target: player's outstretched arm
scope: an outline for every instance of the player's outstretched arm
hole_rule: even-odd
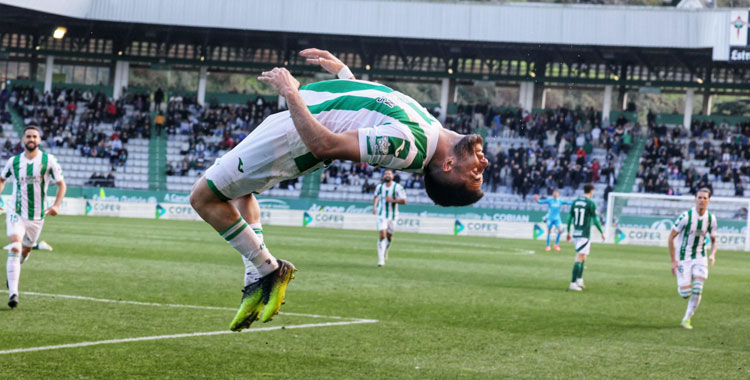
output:
[[[567,241],[571,241],[572,237],[570,232],[572,223],[574,218],[572,210],[571,211],[569,214],[569,217],[567,223],[567,234],[566,239]]]
[[[337,75],[339,79],[348,79],[352,80],[356,79],[347,66],[330,52],[328,51],[315,48],[301,50],[300,55],[306,58],[306,62],[312,64],[319,65],[328,72],[334,75]]]
[[[298,89],[299,83],[286,68],[275,68],[262,73],[258,78],[259,81],[270,84],[278,94],[285,98],[296,129],[304,144],[317,159],[343,159],[357,162],[361,160],[359,148],[358,131],[353,130],[342,133],[333,133],[314,118],[303,101]]]

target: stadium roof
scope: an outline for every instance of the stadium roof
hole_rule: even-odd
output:
[[[527,80],[568,83],[638,85],[677,87],[709,87],[718,89],[747,91],[750,69],[727,63],[729,10],[684,10],[660,7],[574,6],[566,5],[432,2],[315,0],[257,1],[227,0],[122,0],[114,1],[70,0],[66,1],[40,0],[33,1],[0,0],[0,46],[14,58],[52,54],[63,57],[109,62],[113,59],[123,59],[136,63],[193,66],[208,65],[213,69],[252,70],[285,63],[303,71],[315,70],[298,59],[296,52],[307,47],[322,47],[340,54],[355,71],[371,70],[372,74],[434,79],[449,74],[462,79],[497,80]],[[61,41],[49,37],[53,29],[60,25],[68,27],[68,35]]]

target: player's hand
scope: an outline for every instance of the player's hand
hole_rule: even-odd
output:
[[[672,263],[671,268],[673,276],[677,277],[677,271],[679,267],[679,263],[677,261],[673,260]]]
[[[312,64],[319,65],[328,72],[334,75],[337,75],[341,69],[345,67],[345,64],[327,50],[322,50],[314,48],[310,48],[301,51],[299,54],[306,58],[306,62]]]
[[[537,202],[539,201],[539,196],[540,195],[536,194],[534,196],[534,201]]]
[[[569,242],[573,239],[572,238],[570,234],[568,233],[566,237],[566,241]]]
[[[376,210],[374,207],[372,210],[372,214],[375,215],[376,215]]]
[[[710,264],[710,265],[712,269],[715,264],[715,254],[714,256],[713,254],[709,256]]]
[[[606,237],[605,234],[601,234],[602,241],[604,242],[606,241]]]
[[[59,210],[59,206],[56,206],[54,205],[45,210],[45,215],[50,215],[54,216],[58,215]]]
[[[263,72],[261,74],[257,79],[262,82],[270,84],[279,95],[286,97],[291,92],[297,91],[300,85],[298,81],[294,78],[288,70],[284,68],[280,68],[276,67],[269,71]]]
[[[392,203],[396,202],[395,199],[389,196],[386,197],[386,202],[391,203]]]

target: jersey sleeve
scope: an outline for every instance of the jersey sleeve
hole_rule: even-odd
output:
[[[381,191],[382,184],[378,184],[376,188],[375,189],[373,198],[377,198],[380,195]]]
[[[687,218],[688,211],[684,211],[678,218],[675,222],[673,227],[672,230],[677,232],[681,232],[685,227],[688,221],[688,216]]]
[[[49,168],[50,178],[56,183],[58,183],[64,180],[63,176],[62,169],[57,160],[55,156],[51,156],[49,161],[50,170]]]
[[[538,204],[545,204],[549,205],[550,203],[550,199],[548,198],[546,199],[540,199],[538,202]]]
[[[396,187],[396,199],[402,200],[400,199],[406,200],[407,196],[406,195],[405,189],[399,184],[397,184]]]
[[[413,169],[412,164],[415,163],[415,159],[419,160],[419,153],[417,147],[414,142],[414,137],[410,129],[406,125],[395,123],[389,123],[382,125],[369,128],[362,128],[358,130],[359,136],[360,160],[369,164],[380,167],[395,169]],[[420,164],[418,169],[422,169]],[[420,158],[423,162],[424,157]]]
[[[8,180],[13,174],[12,166],[13,158],[14,157],[10,157],[6,162],[2,171],[2,176],[3,180]]]

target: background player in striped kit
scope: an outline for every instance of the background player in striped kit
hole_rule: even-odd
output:
[[[22,140],[24,152],[9,159],[1,173],[0,184],[0,193],[4,188],[7,180],[12,178],[15,182],[10,204],[6,206],[6,228],[10,243],[6,267],[8,288],[10,296],[8,304],[11,308],[17,307],[19,300],[19,292],[18,288],[21,270],[21,264],[26,261],[42,230],[45,215],[57,215],[66,191],[66,187],[59,164],[53,155],[45,153],[37,148],[41,140],[41,132],[37,125],[29,125],[24,130]],[[47,188],[51,179],[57,184],[57,192],[54,205],[44,210]]]
[[[252,193],[261,193],[283,180],[294,178],[316,171],[335,159],[365,162],[375,166],[424,173],[426,193],[437,205],[456,206],[472,204],[482,197],[482,174],[488,163],[483,152],[482,138],[477,135],[462,135],[446,129],[423,107],[409,97],[377,83],[355,80],[349,69],[329,52],[316,49],[308,49],[300,53],[311,63],[318,64],[341,79],[314,83],[299,89],[299,83],[285,68],[276,68],[262,73],[258,79],[271,85],[285,99],[290,110],[271,115],[236,147],[216,161],[194,185],[190,198],[193,209],[255,268],[245,272],[257,277],[245,287],[240,307],[229,329],[237,331],[246,328],[257,319],[267,322],[277,313],[284,299],[286,288],[296,268],[289,262],[274,258],[260,239],[248,226],[260,222],[260,207]]]
[[[561,208],[564,205],[572,205],[571,201],[559,200],[559,190],[555,189],[553,192],[553,197],[540,200],[538,195],[534,195],[534,200],[539,204],[548,204],[548,212],[546,216],[547,232],[548,230],[545,250],[550,251],[551,236],[554,226],[557,230],[557,234],[554,246],[555,251],[560,251],[559,242],[561,236],[563,232],[560,214]]]
[[[687,329],[692,329],[691,319],[699,305],[704,282],[708,276],[708,259],[711,263],[711,268],[715,263],[715,257],[717,249],[716,240],[718,226],[716,216],[707,211],[707,207],[710,201],[710,189],[702,188],[696,194],[695,200],[696,206],[682,213],[675,223],[668,240],[668,244],[672,267],[672,273],[676,276],[679,294],[684,298],[690,297],[686,312],[680,325]],[[706,257],[706,236],[710,236],[711,244],[710,256]],[[680,236],[679,253],[675,251],[674,238]]]
[[[590,183],[584,184],[584,195],[579,197],[573,201],[567,225],[568,229],[567,240],[571,241],[571,225],[574,226],[572,235],[576,252],[576,256],[569,290],[580,291],[584,288],[584,284],[582,276],[584,268],[585,260],[590,252],[591,243],[590,238],[591,220],[601,234],[602,242],[606,239],[602,229],[596,209],[596,204],[592,199],[594,192],[594,185]]]
[[[403,186],[394,181],[393,171],[390,169],[385,169],[383,173],[383,182],[376,187],[373,203],[373,214],[377,215],[377,227],[379,232],[378,251],[378,267],[384,266],[388,256],[388,251],[392,242],[392,237],[398,218],[398,204],[406,204],[406,194]]]

